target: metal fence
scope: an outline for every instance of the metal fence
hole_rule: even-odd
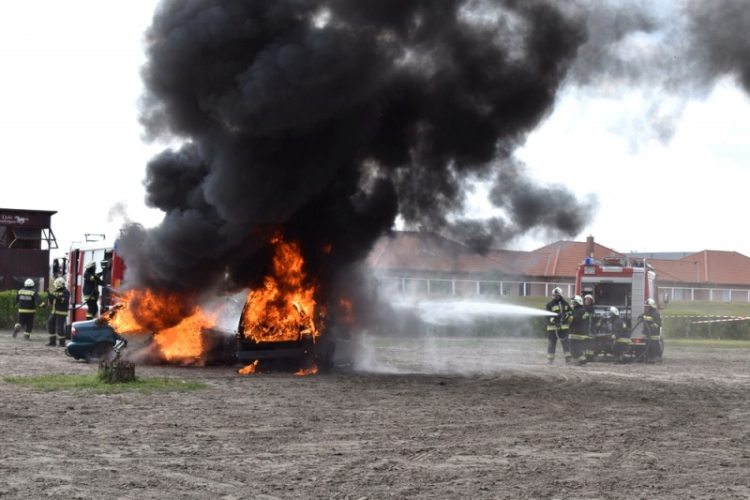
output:
[[[449,296],[550,296],[553,289],[558,286],[562,288],[564,296],[569,297],[573,296],[575,292],[575,284],[569,281],[553,282],[527,281],[499,281],[475,280],[419,278],[411,277],[378,277],[381,292],[390,293]],[[750,289],[710,288],[684,287],[660,287],[661,300],[665,297],[671,301],[692,301],[737,302],[750,303]]]

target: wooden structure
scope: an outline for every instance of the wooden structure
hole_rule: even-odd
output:
[[[57,211],[25,210],[0,208],[0,290],[18,289],[22,287],[25,280],[29,278],[34,280],[39,291],[48,289],[50,276],[49,268],[50,256],[50,250],[58,248],[56,239],[51,228],[51,217]]]

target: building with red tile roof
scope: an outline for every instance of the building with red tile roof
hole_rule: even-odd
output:
[[[552,287],[560,285],[571,295],[578,266],[588,255],[599,261],[606,257],[625,257],[626,255],[597,243],[589,236],[585,242],[559,241],[530,252],[493,249],[482,255],[459,243],[430,232],[396,231],[377,242],[366,261],[382,282],[389,282],[396,290],[417,292],[480,295],[487,293],[509,295],[548,295]],[[657,273],[659,286],[674,300],[701,300],[750,301],[750,257],[734,252],[704,250],[675,260],[661,258],[647,259]],[[660,254],[680,256],[685,253]]]
[[[544,276],[574,277],[581,262],[588,256],[597,259],[601,259],[605,257],[624,257],[625,255],[615,251],[612,249],[598,244],[594,242],[593,237],[589,237],[586,242],[564,241],[559,241],[533,251],[532,253],[540,253],[549,254],[550,258],[547,265]]]

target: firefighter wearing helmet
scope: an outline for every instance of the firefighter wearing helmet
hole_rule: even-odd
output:
[[[609,312],[609,319],[612,333],[611,340],[613,341],[612,350],[616,363],[624,363],[625,361],[623,355],[630,342],[630,331],[629,326],[626,320],[620,317],[619,310],[615,307],[610,307]]]
[[[50,305],[52,310],[46,326],[49,334],[49,341],[47,346],[53,346],[57,345],[64,347],[66,342],[65,339],[65,328],[70,302],[70,293],[65,287],[65,279],[58,277],[54,282],[54,289],[49,292],[47,299],[48,305]]]
[[[41,300],[35,288],[35,282],[31,279],[26,279],[24,283],[24,287],[17,291],[16,300],[18,307],[18,319],[11,337],[16,338],[18,333],[23,329],[24,331],[24,340],[30,341],[37,306],[41,305]]]
[[[584,342],[585,355],[588,360],[593,360],[596,353],[596,340],[594,335],[596,332],[596,315],[594,305],[594,297],[590,294],[588,294],[583,297],[583,307],[585,311],[584,315],[585,325],[585,334],[590,338]]]
[[[550,316],[547,324],[548,342],[547,358],[550,365],[554,362],[557,342],[559,340],[564,352],[566,363],[570,363],[572,359],[569,344],[569,324],[572,317],[572,308],[564,299],[562,295],[562,288],[556,287],[552,292],[553,299],[546,306],[546,310],[554,314]]]
[[[587,321],[588,315],[584,306],[584,299],[579,295],[575,295],[571,301],[573,309],[570,324],[570,331],[569,335],[570,341],[570,349],[573,361],[579,365],[587,364],[587,360],[584,348],[585,342],[592,338],[588,334],[588,326]]]
[[[83,299],[87,306],[86,320],[95,318],[98,314],[98,309],[99,289],[102,285],[102,273],[96,273],[96,263],[93,261],[89,261],[85,266],[85,272],[83,278],[83,292],[82,290]]]
[[[662,363],[662,357],[661,332],[662,322],[661,317],[656,307],[656,302],[652,299],[645,300],[645,309],[642,317],[644,324],[644,332],[648,342],[647,347],[648,351],[647,362],[652,363]]]

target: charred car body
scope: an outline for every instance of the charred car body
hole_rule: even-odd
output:
[[[226,365],[260,363],[261,368],[276,370],[293,370],[314,368],[320,372],[328,372],[333,368],[336,345],[348,339],[348,331],[335,323],[330,317],[320,318],[318,328],[325,331],[325,335],[314,336],[309,329],[301,329],[294,338],[287,337],[282,340],[263,340],[250,332],[240,321],[237,330],[223,329],[219,327],[203,328],[201,332],[201,356],[195,360],[201,364]],[[93,359],[111,356],[117,343],[128,338],[128,334],[119,335],[110,322],[124,306],[120,304],[115,306],[97,319],[77,322],[72,325],[71,340],[66,347],[65,353],[74,359],[89,362]],[[153,334],[149,338],[142,346],[152,345]],[[140,357],[148,362],[149,355]],[[160,362],[154,358],[154,363]]]

